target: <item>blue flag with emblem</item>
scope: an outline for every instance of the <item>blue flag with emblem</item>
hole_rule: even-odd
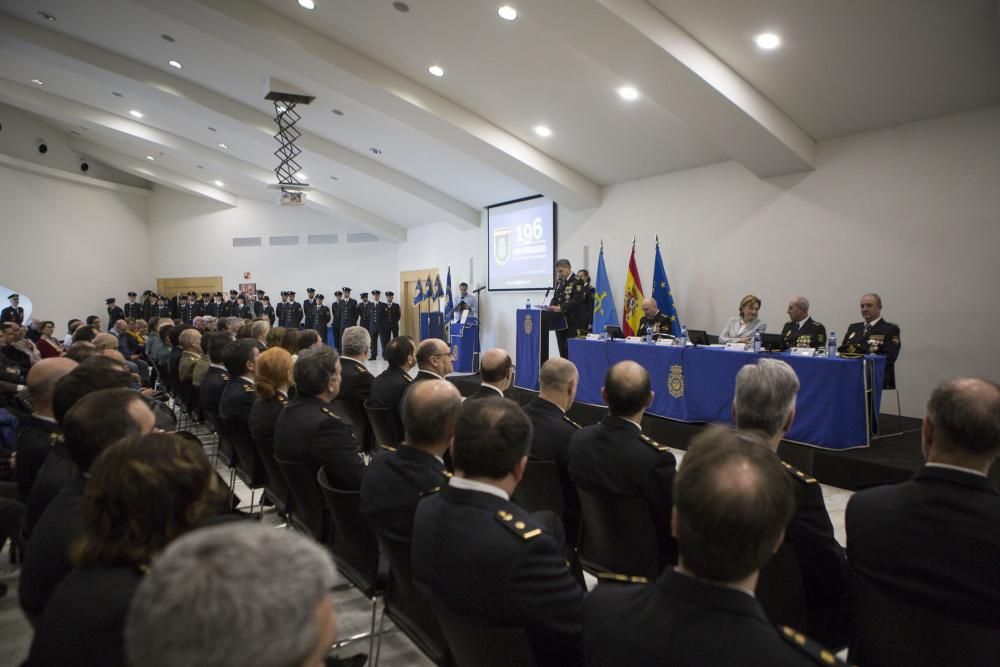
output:
[[[594,305],[592,328],[593,333],[601,333],[605,331],[605,325],[620,325],[605,264],[602,242],[600,251],[596,278],[595,282]]]
[[[431,300],[435,298],[433,284],[429,273],[424,287],[425,300]]]
[[[450,320],[452,318],[454,311],[454,304],[451,278],[450,265],[447,271],[445,295],[446,301],[444,316],[446,320]]]
[[[424,294],[422,286],[422,282],[418,279],[416,282],[415,293],[413,300],[413,304],[416,305],[422,302],[426,298]]]
[[[434,297],[436,300],[444,297],[444,292],[440,278],[439,272],[435,277],[434,286]]]
[[[681,325],[667,277],[659,246],[658,238],[657,236],[654,264],[652,297],[656,302],[659,309],[670,318],[671,329],[673,336],[679,336],[681,332]]]

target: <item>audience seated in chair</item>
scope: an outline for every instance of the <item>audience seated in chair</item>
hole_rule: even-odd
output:
[[[393,412],[397,426],[397,433],[404,433],[402,418],[402,400],[403,394],[407,387],[412,381],[409,371],[416,365],[416,347],[409,336],[400,336],[390,340],[383,352],[384,359],[389,363],[388,368],[374,378],[371,387],[370,401],[377,407],[390,408]]]

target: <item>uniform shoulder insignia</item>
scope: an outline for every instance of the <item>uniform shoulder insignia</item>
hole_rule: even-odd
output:
[[[409,374],[405,373],[402,376],[404,380],[405,383],[409,383],[413,381],[413,379]]]
[[[280,394],[276,394],[278,402],[282,405],[287,405],[288,399],[284,395],[279,393]]]
[[[496,513],[496,518],[499,523],[524,540],[528,541],[537,537],[543,533],[540,529],[530,527],[523,521],[515,519],[512,513],[505,510],[501,510]]]
[[[434,494],[440,492],[441,488],[439,485],[435,487],[431,488],[424,491],[420,492],[419,496],[423,497]]]
[[[321,410],[323,413],[339,421],[341,421],[340,417],[333,412],[333,411],[328,408],[322,406]]]
[[[840,660],[831,652],[818,643],[810,639],[803,634],[788,626],[780,626],[779,633],[784,640],[819,664],[826,665],[845,665],[848,664]]]
[[[649,579],[643,576],[629,575],[607,572],[599,572],[595,575],[599,581],[609,581],[633,584],[650,584]]]
[[[249,393],[255,393],[255,387],[254,385],[244,384],[243,387],[244,392]]]
[[[798,469],[783,461],[782,464],[791,475],[800,481],[807,484],[818,484],[817,480]]]
[[[230,381],[230,376],[226,372],[220,373],[220,374],[223,381],[228,382]]]
[[[668,447],[659,443],[646,435],[640,433],[639,438],[646,444],[658,451],[664,452],[669,451]]]
[[[563,420],[568,423],[575,428],[578,429],[582,428],[581,425],[570,418],[566,415],[563,415]]]

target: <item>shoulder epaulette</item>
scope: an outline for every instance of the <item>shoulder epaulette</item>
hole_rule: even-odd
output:
[[[513,514],[505,510],[499,510],[495,516],[498,521],[512,532],[520,537],[525,541],[533,539],[542,534],[541,530],[537,528],[530,528],[522,520],[515,520]]]
[[[798,469],[783,461],[782,463],[786,470],[796,478],[806,484],[818,484],[817,480]]]
[[[640,576],[619,574],[608,572],[598,572],[596,575],[597,579],[601,580],[635,584],[649,584],[650,582],[648,578]]]
[[[327,415],[339,421],[341,421],[340,417],[333,412],[333,411],[328,408],[322,406],[321,411]]]
[[[810,639],[803,634],[787,626],[780,626],[780,630],[779,634],[790,644],[800,651],[806,654],[821,664],[828,665],[844,665],[848,664],[840,660],[831,652],[818,643]]]
[[[393,453],[397,451],[397,448],[393,446],[389,445],[380,445],[381,448],[385,450]]]
[[[659,443],[651,438],[644,434],[640,433],[639,436],[642,441],[651,447],[658,451],[665,452],[669,451],[668,447]]]
[[[286,405],[288,401],[287,397],[282,394],[278,393],[276,395],[278,402],[282,405]]]
[[[564,421],[568,423],[575,428],[578,429],[582,428],[580,424],[576,422],[564,414],[562,418],[563,418]]]
[[[225,372],[221,372],[220,375],[223,381],[228,382],[230,381],[230,376]]]
[[[404,382],[409,383],[413,381],[413,379],[409,374],[404,372],[402,375]]]
[[[255,393],[255,385],[247,384],[243,384],[243,388],[244,392],[249,393]]]
[[[441,490],[441,486],[437,486],[421,492],[420,492],[419,496],[423,497],[437,493]]]

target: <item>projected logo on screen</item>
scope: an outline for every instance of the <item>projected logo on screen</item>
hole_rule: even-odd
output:
[[[533,198],[489,208],[488,220],[490,250],[489,277],[490,290],[503,289],[519,290],[528,289],[543,289],[551,287],[555,248],[554,205],[551,200],[543,198]]]
[[[494,229],[493,242],[493,249],[494,261],[500,266],[506,265],[510,259],[510,238],[511,232],[510,228]]]

